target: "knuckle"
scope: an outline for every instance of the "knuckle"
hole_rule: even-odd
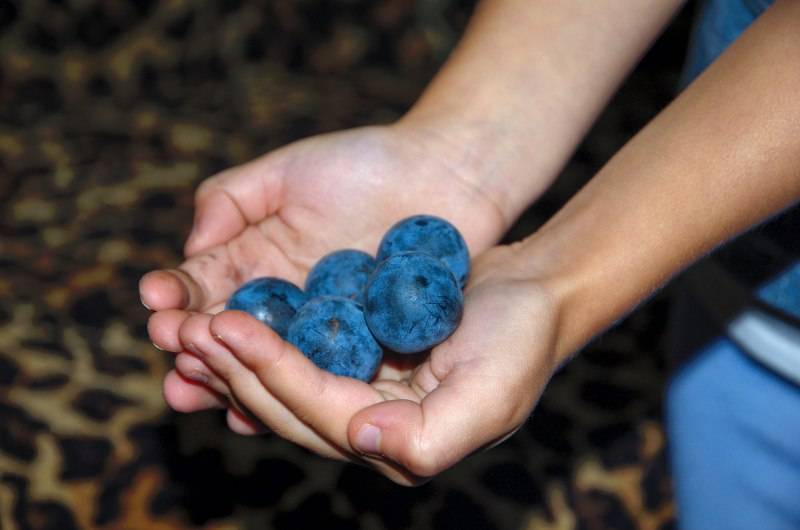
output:
[[[441,470],[439,465],[429,457],[419,456],[414,456],[407,462],[406,467],[410,472],[419,477],[430,478],[438,474]]]
[[[444,469],[444,462],[438,451],[430,447],[427,447],[423,444],[417,444],[411,452],[406,457],[404,465],[409,471],[418,477],[426,478],[430,478],[438,474]]]
[[[199,184],[195,191],[195,199],[198,199],[210,193],[217,185],[220,176],[213,176],[206,179]]]
[[[278,347],[273,354],[260,356],[259,362],[262,370],[267,370],[271,369],[277,371],[282,370],[291,360],[290,356],[292,352],[286,347]]]

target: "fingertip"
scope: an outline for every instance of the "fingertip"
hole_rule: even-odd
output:
[[[402,399],[381,402],[366,408],[353,416],[348,427],[348,441],[356,451],[368,457],[377,457],[398,464],[418,478],[432,477],[447,467],[448,461],[443,459],[441,452],[434,447],[425,447],[424,420],[421,407],[418,403]]]
[[[269,327],[248,314],[240,311],[223,311],[213,317],[209,326],[212,335],[216,341],[227,347],[232,354],[243,364],[254,372],[259,373],[275,360],[287,353],[286,348],[295,349]]]
[[[270,341],[283,342],[279,335],[270,328],[247,313],[242,311],[234,310],[227,310],[214,315],[210,320],[209,328],[213,337],[236,351],[245,349],[254,344],[259,344],[263,346]]]
[[[199,313],[193,315],[185,320],[180,327],[178,331],[178,336],[182,349],[190,352],[196,355],[202,355],[207,352],[199,350],[200,345],[205,344],[209,338],[209,323],[211,316],[203,313]]]
[[[149,318],[147,324],[148,335],[155,346],[163,350],[173,352],[178,352],[182,350],[180,339],[178,334],[182,324],[191,315],[188,312],[177,309],[169,309],[153,312]]]
[[[358,451],[369,453],[371,448],[363,446],[367,436],[374,436],[374,432],[370,432],[372,427],[380,431],[379,446],[379,454],[389,455],[400,445],[405,445],[410,432],[416,431],[420,413],[419,405],[409,400],[397,399],[398,400],[383,401],[365,408],[354,415],[348,426],[348,438],[352,446]]]
[[[207,387],[184,378],[174,370],[171,370],[164,379],[163,388],[163,395],[166,402],[172,409],[178,412],[187,413],[199,411],[214,408],[224,408],[226,405],[225,401],[218,395]]]
[[[206,365],[199,359],[192,354],[184,353],[180,353],[175,358],[175,371],[184,379],[196,383],[200,383],[208,385],[212,375]]]
[[[184,245],[184,256],[188,258],[215,245],[215,241],[209,241],[205,220],[207,216],[204,212],[202,206],[198,205],[194,219],[192,228],[188,237]]]
[[[155,311],[170,309],[176,309],[187,308],[189,301],[189,291],[183,280],[172,271],[162,270],[148,272],[139,281],[140,298],[143,305],[149,309]]]
[[[195,215],[192,228],[184,247],[184,253],[188,257],[205,250],[230,239],[242,231],[247,226],[248,221],[229,192],[225,192],[219,183],[221,174],[202,183],[196,194],[195,201]]]

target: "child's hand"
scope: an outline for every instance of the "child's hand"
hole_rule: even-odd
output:
[[[220,312],[228,296],[243,282],[256,276],[279,276],[301,285],[309,268],[326,253],[343,248],[357,248],[374,253],[383,234],[395,221],[415,213],[429,213],[445,217],[460,228],[472,253],[480,253],[495,242],[507,227],[505,217],[483,190],[464,153],[456,152],[443,138],[404,126],[365,128],[311,138],[296,143],[206,180],[197,192],[195,224],[186,245],[186,261],[175,270],[150,272],[140,283],[141,301],[154,311],[148,327],[152,341],[164,350],[182,352],[178,331],[191,314]],[[166,399],[174,409],[185,412],[224,406],[228,404],[208,388],[170,372],[164,386]],[[228,415],[231,427],[244,434],[254,430],[244,417],[232,412]]]
[[[554,353],[556,316],[550,296],[536,281],[516,279],[516,271],[506,269],[512,249],[498,246],[478,258],[465,298],[465,312],[460,326],[452,337],[440,345],[416,367],[397,370],[385,365],[376,381],[370,384],[323,371],[261,323],[242,312],[225,312],[215,316],[201,314],[188,317],[180,328],[179,337],[184,349],[193,353],[178,356],[196,364],[183,367],[205,377],[211,387],[242,404],[272,431],[323,456],[366,462],[399,484],[415,484],[446,469],[478,449],[494,445],[515,431],[526,419],[557,364]]]

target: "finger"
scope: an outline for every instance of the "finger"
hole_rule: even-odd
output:
[[[397,463],[418,477],[431,477],[448,468],[476,450],[508,434],[521,423],[530,411],[514,406],[503,392],[499,392],[489,383],[493,378],[487,367],[471,365],[467,367],[457,367],[431,392],[419,403],[409,400],[391,400],[368,407],[354,415],[349,425],[348,434],[351,445],[364,454],[384,458]]]
[[[195,216],[192,229],[185,246],[185,255],[191,256],[232,239],[249,225],[259,222],[276,211],[280,203],[281,166],[275,153],[271,153],[247,163],[227,170],[204,181],[197,190],[195,197]]]
[[[152,271],[143,276],[139,285],[141,302],[152,310],[179,309],[208,312],[209,308],[221,304],[245,281],[257,276],[274,276],[283,277],[296,283],[300,278],[295,266],[272,240],[265,237],[258,227],[252,226],[224,245],[219,245],[190,257],[176,269]]]
[[[225,398],[230,400],[231,396],[231,391],[224,380],[219,377],[202,361],[193,354],[189,353],[179,353],[175,359],[175,371],[185,379],[204,385]]]
[[[176,358],[175,362],[176,370],[180,376],[193,382],[202,384],[214,391],[217,395],[224,397],[229,407],[228,412],[228,422],[232,429],[239,434],[258,434],[267,430],[257,419],[252,417],[237,400],[224,380],[220,378],[200,360],[191,353],[181,353]]]
[[[230,349],[238,360],[248,369],[273,396],[297,417],[310,426],[323,437],[341,447],[349,447],[347,436],[347,425],[350,418],[359,410],[383,399],[380,393],[370,385],[352,378],[338,376],[320,369],[294,347],[280,338],[277,334],[245,313],[234,311],[225,311],[212,318],[210,327],[213,335]]]
[[[248,436],[265,434],[270,431],[260,422],[246,415],[235,409],[232,408],[227,410],[226,418],[228,426],[235,433]]]
[[[177,352],[183,351],[178,332],[183,322],[192,314],[186,311],[174,309],[153,312],[148,320],[147,327],[149,337],[155,346],[164,351]]]
[[[176,371],[172,370],[166,375],[163,385],[163,392],[165,400],[172,409],[179,412],[188,413],[214,408],[225,408],[227,404],[226,400],[203,385],[181,377]]]
[[[196,311],[202,311],[211,306],[225,300],[239,285],[245,272],[238,264],[234,263],[226,246],[220,246],[191,258],[175,269],[158,270],[147,273],[140,280],[139,286],[141,302],[152,310],[181,309]]]
[[[240,362],[227,347],[212,336],[209,325],[212,316],[201,314],[188,319],[181,329],[181,339],[186,347],[202,360],[230,389],[232,396],[271,430],[280,436],[303,446],[324,456],[341,459],[347,458],[341,449],[323,437],[296,416],[267,389],[263,385],[256,375]],[[272,330],[243,313],[238,313],[268,331]]]

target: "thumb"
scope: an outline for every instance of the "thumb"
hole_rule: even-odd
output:
[[[531,411],[524,403],[515,407],[513,397],[490,387],[477,371],[460,373],[454,372],[419,403],[408,400],[393,400],[381,402],[368,407],[353,416],[348,427],[348,437],[352,447],[368,456],[376,456],[400,465],[414,475],[426,478],[438,474],[480,448],[491,444],[513,432]]]
[[[245,164],[228,169],[202,182],[195,193],[195,214],[192,229],[185,245],[184,252],[187,257],[228,241],[237,235],[249,225],[259,222],[277,211],[281,203],[281,193],[282,171],[278,159],[273,152]]]

